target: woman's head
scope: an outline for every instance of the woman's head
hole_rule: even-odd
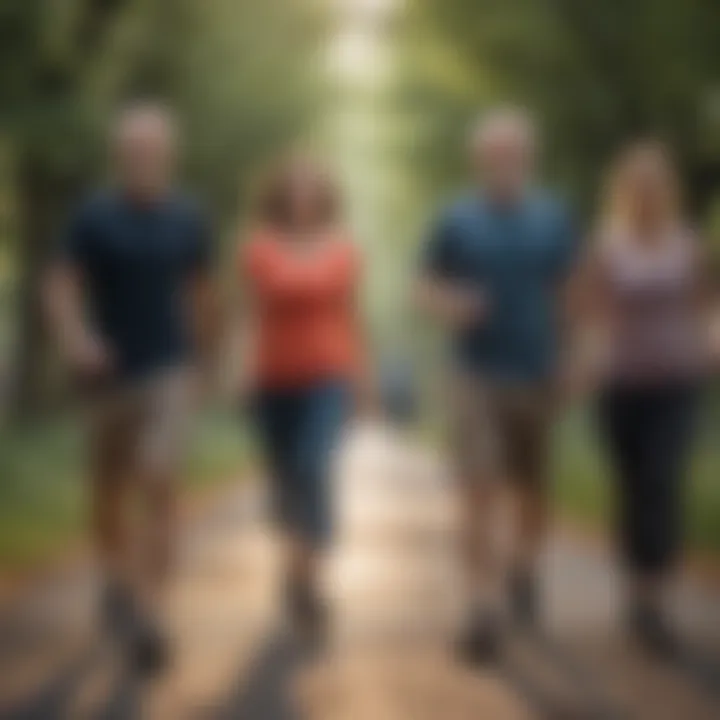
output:
[[[661,142],[650,140],[632,143],[623,150],[611,168],[608,179],[606,204],[603,221],[605,226],[611,229],[654,236],[678,224],[681,211],[680,186],[676,168],[667,148]]]
[[[316,229],[328,227],[336,222],[340,213],[341,195],[338,184],[327,169],[312,159],[302,156],[294,156],[279,163],[270,173],[260,193],[257,211],[260,221],[273,227],[285,229]]]

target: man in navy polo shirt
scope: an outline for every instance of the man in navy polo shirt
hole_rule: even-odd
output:
[[[420,307],[451,330],[453,369],[450,393],[456,468],[463,490],[463,528],[471,602],[467,627],[461,639],[461,649],[473,659],[483,659],[496,653],[507,589],[516,619],[532,623],[536,614],[535,564],[545,526],[545,469],[558,357],[558,316],[563,285],[571,263],[575,241],[564,206],[532,185],[536,133],[529,118],[519,110],[503,109],[494,111],[479,124],[472,136],[472,157],[477,175],[477,186],[442,212],[434,225],[423,256],[423,271],[418,290]],[[497,535],[501,498],[507,488],[513,491],[517,523],[512,564],[504,562]]]
[[[126,108],[119,116],[112,135],[114,184],[91,195],[74,213],[48,282],[48,311],[75,380],[92,396],[90,438],[92,464],[94,533],[105,579],[102,609],[107,628],[124,641],[130,659],[140,670],[156,670],[167,657],[162,604],[172,554],[173,496],[191,408],[193,377],[202,343],[199,330],[211,328],[210,235],[206,218],[194,202],[172,189],[178,138],[171,112],[157,104],[145,103]],[[128,505],[139,501],[143,507],[140,516]]]

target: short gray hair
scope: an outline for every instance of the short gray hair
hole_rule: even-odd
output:
[[[530,112],[521,107],[508,105],[495,107],[482,114],[473,124],[469,136],[469,147],[474,152],[481,148],[490,138],[501,132],[510,132],[531,151],[535,149],[537,142],[537,130],[534,118]]]
[[[150,99],[134,101],[125,105],[118,110],[113,127],[113,137],[117,140],[128,128],[138,124],[153,124],[164,129],[170,139],[176,141],[178,134],[178,123],[176,115],[171,107],[160,100]]]

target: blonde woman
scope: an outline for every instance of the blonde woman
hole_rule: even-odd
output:
[[[649,651],[668,654],[677,651],[676,639],[664,605],[666,588],[681,541],[682,490],[692,443],[697,391],[705,363],[702,264],[697,240],[682,216],[678,175],[666,149],[658,142],[638,142],[624,149],[609,175],[607,202],[581,285],[586,299],[583,326],[599,330],[601,358],[596,368],[600,377],[599,426],[617,483],[619,542],[629,576],[629,618],[631,630]]]

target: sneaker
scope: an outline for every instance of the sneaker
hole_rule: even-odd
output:
[[[654,655],[668,659],[676,658],[680,651],[680,645],[676,634],[662,611],[655,607],[644,605],[638,605],[631,611],[630,620],[631,631],[644,649]]]
[[[539,615],[539,595],[537,582],[532,574],[528,572],[518,572],[510,580],[510,598],[512,614],[516,622],[524,628],[533,628],[537,626]]]
[[[475,612],[469,619],[457,642],[457,651],[462,660],[474,665],[492,663],[499,659],[501,647],[501,625],[499,617],[495,614],[487,612],[483,613]]]
[[[168,640],[155,624],[146,619],[137,623],[135,631],[128,649],[129,653],[129,661],[131,668],[135,673],[144,678],[154,677],[163,671],[169,663],[170,653]]]
[[[328,622],[328,613],[327,608],[310,586],[303,583],[290,583],[287,589],[287,603],[290,619],[294,627],[316,639],[322,639],[326,634]]]

